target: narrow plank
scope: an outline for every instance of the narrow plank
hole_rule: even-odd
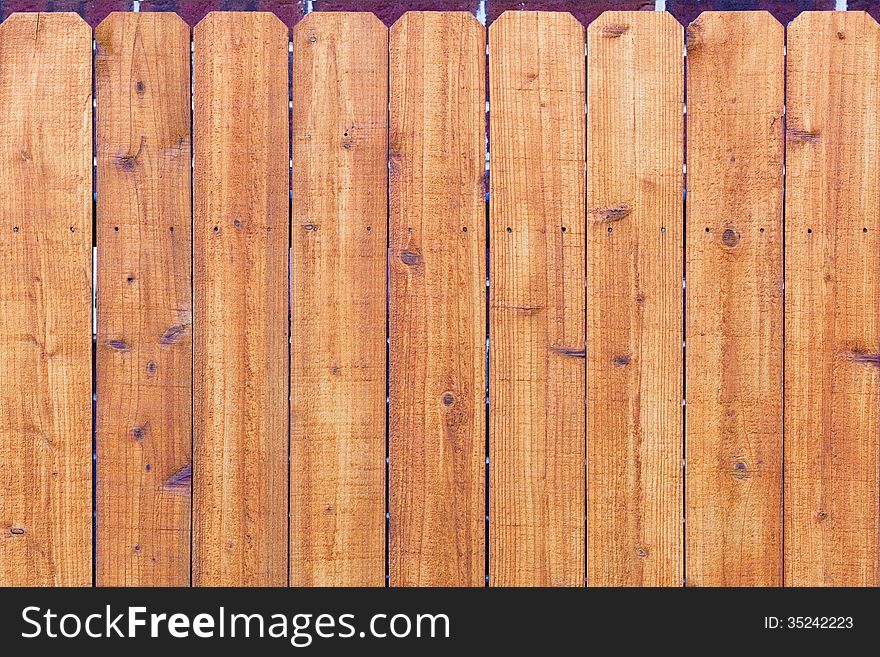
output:
[[[588,586],[680,586],[683,574],[682,477],[682,336],[683,204],[682,197],[684,64],[682,26],[669,14],[657,12],[605,12],[588,30],[587,205],[588,209],[587,332],[589,345],[587,366],[588,482]]]
[[[390,36],[390,361],[389,449],[390,453],[390,581],[392,585],[482,585],[484,581],[486,318],[484,169],[485,129],[485,29],[465,12],[409,12],[392,26]]]
[[[272,13],[214,12],[194,28],[194,264],[195,270],[194,445],[193,580],[196,585],[285,585],[288,580],[288,283],[289,195],[288,30]]]
[[[686,580],[688,585],[779,585],[782,577],[782,478],[782,257],[783,27],[766,12],[705,12],[687,29],[687,130],[686,279]]]
[[[95,60],[97,167],[97,286],[96,403],[97,486],[96,491],[96,584],[100,586],[189,586],[190,580],[191,438],[192,371],[190,51],[190,28],[173,13],[113,13],[96,28],[97,51]]]
[[[568,13],[509,11],[500,16],[489,29],[490,130],[492,137],[490,204],[490,411],[489,582],[499,586],[584,586],[585,499],[584,494],[585,425],[584,296],[585,266],[584,222],[585,112],[584,28]]]
[[[13,14],[0,27],[0,197],[0,586],[88,586],[92,581],[91,462],[91,250],[92,156],[91,29],[73,13]]]
[[[291,375],[291,584],[384,586],[385,577],[385,467],[387,242],[388,30],[372,13],[311,13],[295,27],[293,38],[293,271]]]
[[[880,189],[878,103],[880,99],[880,30],[875,20],[863,12],[804,13],[789,27],[788,50],[787,189],[786,199],[785,488],[785,584],[797,586],[877,586],[880,582],[878,475],[880,468],[880,322]]]

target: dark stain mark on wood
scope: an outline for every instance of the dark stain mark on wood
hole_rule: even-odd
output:
[[[165,481],[162,489],[173,492],[188,492],[192,486],[192,464],[188,463]]]
[[[122,352],[126,352],[129,351],[129,346],[124,340],[118,339],[107,341],[107,344],[111,349]]]
[[[871,365],[880,367],[880,353],[868,353],[861,351],[854,350],[851,354],[851,359],[855,362],[863,364]]]
[[[610,24],[603,27],[602,32],[602,36],[605,38],[618,38],[628,32],[630,26],[627,24]]]
[[[617,367],[622,367],[626,366],[630,364],[630,355],[621,355],[613,358],[613,364]]]
[[[590,210],[590,214],[594,217],[594,221],[599,223],[616,222],[621,220],[631,214],[632,208],[628,203],[621,203],[616,205],[600,208],[594,208]]]
[[[334,363],[330,366],[329,370],[332,375],[338,375],[341,370],[341,368],[338,364]]]
[[[790,125],[786,132],[787,139],[792,142],[815,143],[819,142],[820,138],[820,133],[817,131],[813,131],[802,128],[795,125]]]
[[[557,345],[552,346],[552,348],[555,352],[563,356],[577,358],[585,358],[585,348],[570,347]]]
[[[725,247],[732,248],[736,246],[740,240],[739,234],[735,230],[728,228],[723,231],[722,237],[722,242]]]
[[[186,327],[182,325],[172,325],[160,339],[160,343],[164,345],[178,343],[186,331]]]

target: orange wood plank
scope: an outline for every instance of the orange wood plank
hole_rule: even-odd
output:
[[[588,586],[680,586],[683,574],[682,475],[683,387],[682,383],[683,155],[683,112],[684,90],[683,29],[671,15],[658,12],[606,12],[589,27],[588,35],[587,224],[589,261],[587,282],[588,384],[588,553],[587,558]]]
[[[98,319],[96,353],[97,412],[97,482],[96,583],[100,586],[189,586],[190,578],[192,346],[191,237],[190,29],[175,13],[113,13],[96,28],[97,50],[95,64],[97,158]]]
[[[779,585],[782,577],[782,259],[783,27],[767,12],[704,12],[687,30],[687,53],[686,384],[686,580],[688,585]]]
[[[785,357],[785,584],[796,586],[877,586],[880,582],[878,473],[880,469],[880,291],[880,131],[877,108],[880,90],[880,27],[864,12],[811,12],[802,14],[789,26],[788,47]]]
[[[584,498],[585,418],[584,306],[585,258],[584,227],[585,105],[584,28],[568,13],[509,11],[497,19],[489,29],[490,127],[492,138],[490,206],[490,449],[489,574],[491,586],[584,586],[585,503]]]
[[[91,438],[91,253],[92,155],[91,30],[73,13],[12,14],[0,27],[0,200],[0,586],[88,586],[92,581]]]
[[[485,158],[485,29],[465,12],[409,12],[390,31],[390,400],[389,423],[390,477],[390,581],[392,585],[483,585],[484,579],[485,511],[486,277],[484,180]]]
[[[196,585],[285,585],[288,580],[288,287],[289,189],[288,31],[272,13],[213,12],[194,28],[194,264],[195,270],[194,457],[193,580]]]
[[[293,38],[293,272],[291,374],[291,583],[295,585],[385,585],[385,446],[386,378],[388,29],[370,13],[311,13],[295,27]]]

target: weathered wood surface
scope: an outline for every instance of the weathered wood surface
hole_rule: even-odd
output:
[[[584,231],[585,83],[583,26],[567,13],[507,12],[492,24],[489,34],[489,64],[492,146],[490,202],[490,408],[489,585],[582,586],[584,581],[584,479],[585,435],[584,290],[585,268]]]
[[[95,31],[97,46],[95,65],[97,161],[97,272],[96,413],[97,481],[96,584],[100,586],[188,586],[190,579],[192,346],[190,64],[190,28],[173,13],[113,13]]]
[[[293,176],[291,404],[291,585],[385,585],[385,478],[387,226],[388,30],[370,13],[313,13],[295,27],[293,38]]]
[[[198,585],[285,585],[288,581],[288,383],[289,114],[288,109],[288,30],[272,13],[217,12],[209,14],[194,30],[194,366],[194,472],[197,478],[193,492],[193,582]]]
[[[785,360],[785,584],[793,586],[877,586],[880,582],[878,473],[880,469],[880,257],[880,122],[877,110],[880,94],[880,26],[862,12],[810,13],[801,14],[788,31]]]
[[[470,14],[460,12],[409,12],[390,28],[389,270],[390,274],[389,431],[390,510],[389,561],[391,585],[480,585],[484,584],[486,395],[486,227],[484,198],[485,126],[485,30]]]
[[[705,12],[687,29],[686,398],[686,580],[688,585],[779,585],[782,578],[782,205],[784,45],[783,27],[767,12]]]
[[[92,582],[92,369],[91,356],[92,136],[91,31],[75,13],[15,14],[0,25],[0,207],[0,586],[84,586]]]
[[[587,203],[588,266],[587,271],[588,491],[587,583],[591,586],[680,586],[683,572],[682,477],[683,387],[682,383],[683,153],[683,29],[669,14],[651,12],[606,12],[588,28]]]

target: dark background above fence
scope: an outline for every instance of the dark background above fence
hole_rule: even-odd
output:
[[[139,2],[116,0],[77,1],[73,0],[0,0],[0,14],[3,18],[16,11],[76,11],[93,27],[114,11],[163,11],[176,12],[193,26],[210,11],[269,11],[275,13],[289,26],[295,25],[308,11],[366,11],[375,13],[386,25],[390,25],[405,12],[410,10],[467,11],[485,18],[490,23],[505,11],[518,9],[569,12],[586,25],[605,10],[654,10],[655,0],[311,0],[196,0],[192,1],[146,0]],[[836,0],[666,0],[666,9],[685,25],[695,19],[700,12],[712,10],[768,10],[784,25],[804,10],[834,10]],[[848,0],[846,7],[852,10],[865,10],[880,20],[880,0]]]

